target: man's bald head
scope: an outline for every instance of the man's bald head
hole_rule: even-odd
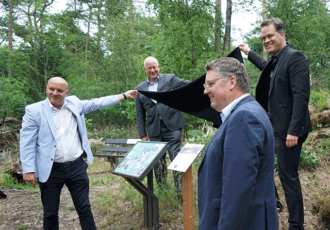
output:
[[[64,102],[65,97],[69,94],[68,85],[68,84],[63,78],[59,77],[54,77],[50,79],[49,79],[48,83],[46,87],[46,91],[48,99],[52,105],[58,109],[62,109],[61,108]]]

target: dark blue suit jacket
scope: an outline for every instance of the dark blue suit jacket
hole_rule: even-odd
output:
[[[206,150],[198,172],[198,195],[199,217],[199,230],[211,230],[215,229],[228,230],[261,230],[265,229],[272,230],[276,230],[279,228],[275,197],[274,180],[274,165],[275,149],[273,131],[267,115],[264,109],[249,95],[241,100],[234,108],[218,130],[209,144]]]

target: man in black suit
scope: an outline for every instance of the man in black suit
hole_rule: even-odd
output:
[[[167,106],[141,94],[139,94],[135,101],[137,120],[138,128],[141,141],[163,141],[168,142],[170,146],[168,152],[172,162],[175,157],[180,150],[182,129],[186,124],[183,114],[177,110]],[[152,57],[147,57],[144,62],[144,69],[147,74],[148,78],[139,85],[135,87],[136,90],[153,91],[161,92],[162,91],[167,91],[175,89],[189,83],[189,81],[177,78],[174,74],[159,74],[160,66],[156,58]],[[166,183],[167,172],[166,157],[165,153],[157,165],[154,168],[156,180],[160,189],[163,183]],[[181,194],[182,188],[182,184],[181,173],[173,171],[175,186],[178,194]],[[148,114],[147,125],[146,124],[146,113]]]
[[[279,175],[284,191],[289,213],[289,230],[304,229],[303,225],[304,221],[303,202],[298,170],[302,145],[312,128],[308,108],[310,91],[309,72],[309,67],[306,58],[298,51],[293,49],[285,40],[285,29],[283,21],[277,17],[264,20],[261,24],[261,31],[264,46],[272,56],[268,62],[253,51],[245,43],[239,46],[241,51],[248,55],[248,59],[258,68],[262,71],[256,87],[256,99],[263,107],[267,112],[273,127],[275,139],[275,146],[278,162]]]

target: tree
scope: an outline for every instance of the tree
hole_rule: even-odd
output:
[[[223,50],[228,50],[229,52],[230,48],[231,30],[231,25],[232,7],[232,0],[227,0],[226,17],[225,33],[225,37]]]
[[[216,0],[215,3],[215,27],[214,31],[215,37],[215,47],[218,54],[221,54],[221,50],[222,26],[222,22],[221,5],[221,0]]]

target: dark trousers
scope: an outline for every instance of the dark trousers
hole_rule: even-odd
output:
[[[275,145],[277,157],[279,174],[280,180],[284,191],[289,214],[289,219],[288,221],[290,225],[289,230],[300,230],[305,228],[303,226],[304,220],[303,201],[300,182],[298,172],[298,168],[300,160],[300,155],[303,144],[307,137],[299,137],[298,141],[298,145],[290,148],[286,148],[286,141],[276,133],[274,133],[275,137]]]
[[[155,137],[150,137],[150,141],[161,141],[168,142],[170,146],[168,150],[171,162],[173,161],[173,160],[177,155],[180,150],[181,142],[182,129],[181,128],[177,130],[171,131],[167,128],[165,124],[161,121],[161,128],[160,135]],[[160,160],[159,162],[154,168],[155,177],[158,185],[161,189],[162,185],[162,184],[166,183],[167,173],[166,154],[164,154]],[[181,172],[173,171],[175,187],[178,194],[182,194],[182,177]]]
[[[59,211],[60,196],[62,188],[65,184],[69,190],[76,210],[79,216],[80,222],[82,229],[91,230],[96,229],[94,219],[91,210],[89,199],[89,179],[86,172],[88,165],[80,156],[79,158],[72,162],[68,163],[54,163],[48,180],[44,183],[39,183],[41,193],[41,197],[44,211],[43,226],[45,230],[59,230],[58,210]]]

